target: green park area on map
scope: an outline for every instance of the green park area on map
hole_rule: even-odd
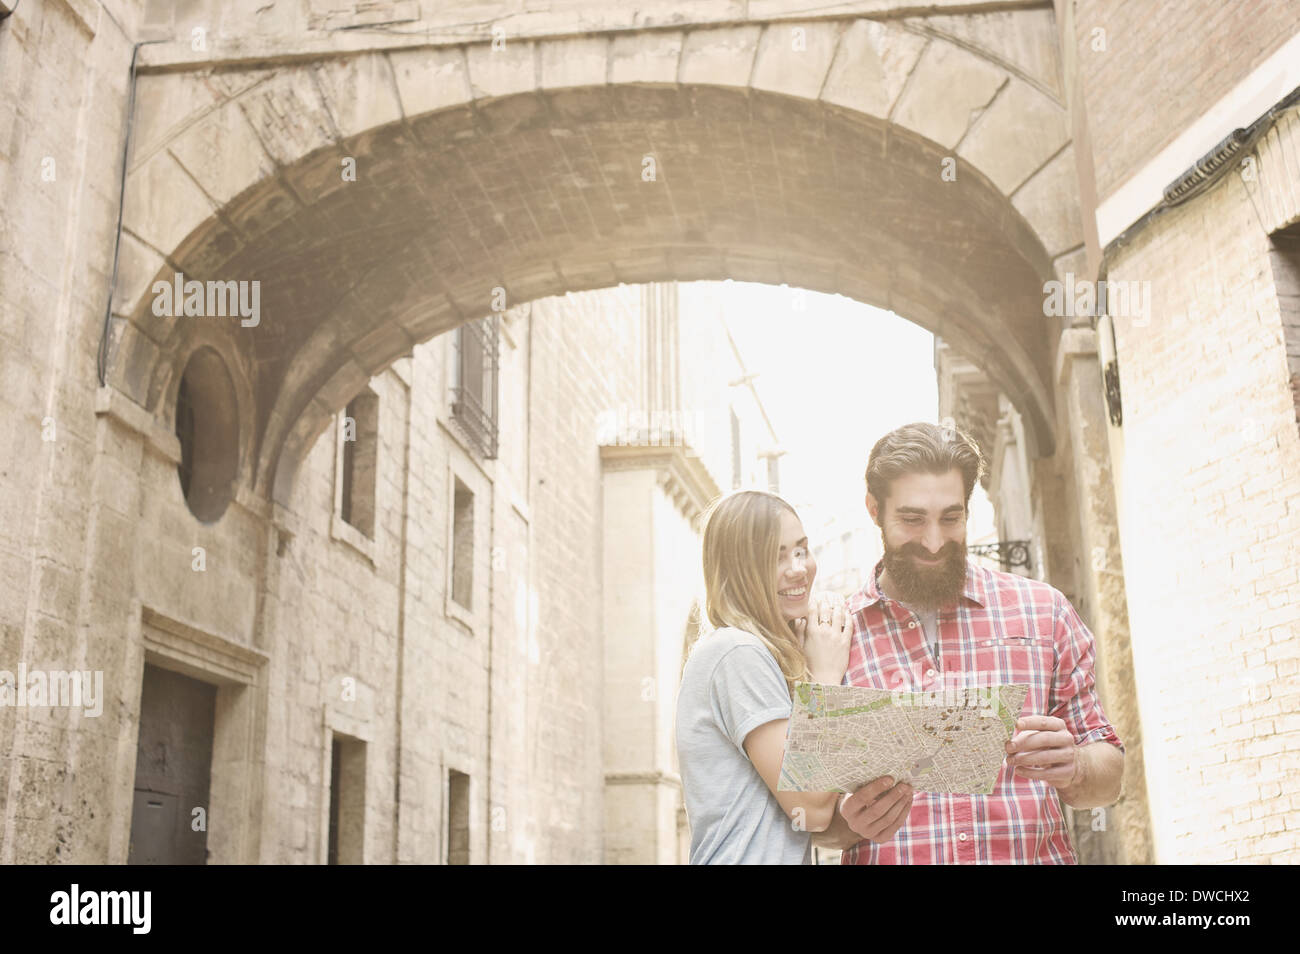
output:
[[[778,790],[851,792],[884,775],[910,783],[915,791],[948,794],[990,794],[1005,761],[1005,743],[1010,739],[1028,692],[1028,685],[946,688],[925,693],[797,682]]]

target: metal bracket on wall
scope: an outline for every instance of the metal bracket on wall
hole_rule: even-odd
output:
[[[1109,418],[1112,424],[1117,427],[1122,426],[1122,408],[1117,359],[1112,359],[1106,363],[1104,370],[1105,380],[1105,394]]]
[[[985,544],[972,545],[967,547],[968,554],[974,556],[991,556],[997,558],[1005,570],[1014,567],[1030,567],[1029,547],[1031,540],[1011,540]]]

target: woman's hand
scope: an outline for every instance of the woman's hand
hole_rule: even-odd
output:
[[[849,650],[853,628],[851,615],[847,611],[843,600],[822,593],[815,600],[806,619],[795,620],[794,627],[808,662],[809,670],[815,682],[824,684],[837,685],[841,683],[848,666]]]

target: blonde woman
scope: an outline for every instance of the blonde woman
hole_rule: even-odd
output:
[[[801,523],[792,507],[775,494],[742,490],[717,499],[704,519],[703,548],[707,622],[715,628],[694,643],[684,668],[676,709],[676,740],[685,802],[692,833],[690,864],[811,864],[811,832],[826,830],[834,817],[838,793],[777,792],[794,681],[840,684],[846,671],[852,627],[841,600],[810,601],[817,568]]]

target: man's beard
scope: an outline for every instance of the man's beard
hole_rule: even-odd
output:
[[[963,592],[966,575],[966,553],[964,542],[948,541],[938,555],[944,562],[936,566],[922,566],[913,561],[913,555],[928,559],[932,557],[920,544],[909,544],[893,549],[885,540],[882,530],[883,562],[895,589],[899,593],[901,601],[915,607],[930,609],[941,607],[955,600]]]

